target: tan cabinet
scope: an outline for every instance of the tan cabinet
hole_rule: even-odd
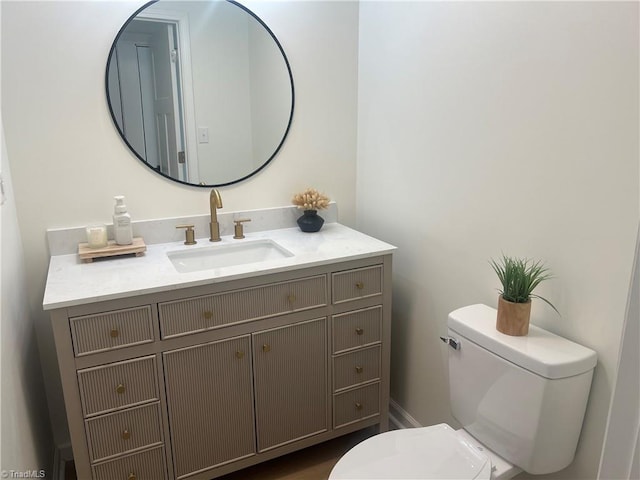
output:
[[[82,442],[79,446],[77,439],[74,445],[74,458],[79,465],[78,478],[138,480],[143,479],[161,480],[167,477],[166,469],[164,416],[159,388],[157,356],[152,355],[80,369],[76,373],[76,384],[74,389],[64,388],[67,414],[70,419],[70,429],[73,433],[81,424]],[[80,406],[70,411],[70,405]],[[64,372],[63,379],[70,373]],[[92,473],[83,473],[90,469]]]
[[[188,475],[255,454],[253,404],[250,347],[250,336],[203,344],[163,353],[169,422],[176,478],[182,478]]]
[[[163,292],[54,310],[51,315],[78,478],[114,480],[169,479],[208,480],[374,424],[383,431],[388,429],[391,256],[387,255]]]
[[[155,356],[149,356],[126,361],[85,369],[78,371],[78,380],[83,411],[87,417],[112,411],[131,406],[159,400],[158,384],[157,380]]]
[[[260,332],[253,333],[253,345],[254,379],[256,391],[256,423],[258,452],[263,452],[328,430],[327,359],[327,326],[326,317],[310,321]]]
[[[385,332],[383,305],[377,305],[368,308],[349,311],[332,317],[332,330],[333,400],[333,428],[339,429],[381,414],[381,407],[387,405],[380,402],[380,383],[388,379],[388,361],[387,357],[388,346],[383,342],[389,336]],[[339,275],[344,278],[357,276],[364,272],[369,277],[373,276],[376,285],[381,281],[377,278],[382,272],[374,267]],[[341,296],[340,301],[345,297]]]
[[[351,390],[338,394],[334,398],[334,428],[342,428],[357,423],[380,414],[380,383],[374,383],[369,385]]]
[[[97,465],[92,468],[93,480],[157,480],[166,478],[166,471],[164,449],[159,447],[138,453],[124,456],[115,460],[102,463]],[[78,475],[78,478],[85,478]]]
[[[332,274],[333,296],[333,303],[336,304],[346,302],[350,302],[368,297],[382,296],[383,288],[383,268],[380,264],[374,266],[337,272]]]
[[[91,460],[97,462],[145,448],[163,445],[163,436],[161,426],[159,403],[155,403],[116,412],[87,420],[86,427]]]
[[[165,378],[174,467],[177,479],[237,460],[320,433],[327,431],[327,342],[326,317],[254,333],[252,335],[195,346],[164,353]]]
[[[244,322],[252,321],[318,307],[326,305],[326,275],[311,277],[250,288],[236,290],[217,294],[160,303],[159,307],[162,338],[168,338],[218,328]]]
[[[70,325],[75,355],[79,356],[126,347],[153,341],[153,323],[150,306],[147,305],[125,310],[115,311],[71,318]]]

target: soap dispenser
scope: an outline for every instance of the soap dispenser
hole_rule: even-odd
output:
[[[125,196],[115,196],[116,204],[114,208],[113,222],[114,238],[117,245],[129,245],[133,243],[133,239],[130,213],[127,213],[127,208],[124,202]]]

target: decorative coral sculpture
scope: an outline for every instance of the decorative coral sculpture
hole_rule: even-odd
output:
[[[300,209],[306,210],[320,210],[328,208],[330,199],[325,195],[312,188],[308,188],[302,193],[295,194],[291,202]]]

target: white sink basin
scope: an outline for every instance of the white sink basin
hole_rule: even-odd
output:
[[[268,239],[249,241],[239,240],[237,244],[225,245],[213,245],[206,247],[193,247],[175,251],[167,252],[168,257],[178,272],[183,273],[254,263],[258,263],[270,260],[290,257],[294,255],[273,241]]]

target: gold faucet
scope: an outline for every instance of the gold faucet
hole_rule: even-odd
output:
[[[217,209],[223,207],[220,192],[216,189],[212,189],[210,195],[210,211],[211,215],[210,228],[210,242],[216,242],[221,240],[220,233],[219,224],[217,220]]]

